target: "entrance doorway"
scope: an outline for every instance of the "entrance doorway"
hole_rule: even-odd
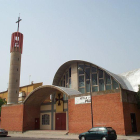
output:
[[[55,118],[55,129],[58,130],[66,130],[66,113],[56,113]]]
[[[39,120],[39,118],[35,118],[35,130],[38,130],[40,125]]]
[[[137,132],[137,131],[136,118],[135,113],[131,113],[130,116],[131,114],[131,120],[132,132]]]

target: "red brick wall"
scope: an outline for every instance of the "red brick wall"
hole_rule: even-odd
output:
[[[75,99],[70,99],[68,100],[68,104],[69,120],[69,133],[80,133],[86,131],[90,129],[92,125],[91,124],[91,113],[90,104],[81,104],[75,105]]]
[[[93,105],[93,119],[94,127],[97,126],[107,126],[112,127],[116,130],[117,134],[125,134],[124,126],[123,113],[123,107],[122,105],[120,93],[114,93],[110,94],[106,94],[94,96],[92,97]],[[75,102],[74,97],[73,99],[69,99],[68,103],[69,113],[69,132],[72,133],[80,133],[89,130],[91,127],[91,115],[90,104],[83,104],[75,105]]]
[[[23,127],[23,131],[30,130],[35,130],[35,118],[40,118],[40,106],[26,105],[24,107],[24,120]]]
[[[106,94],[97,96],[93,96],[93,105],[94,121],[94,126],[106,126],[114,128],[116,130],[117,134],[125,134],[124,125],[123,108],[121,100],[121,96],[120,93],[113,93],[111,94]]]
[[[3,128],[9,131],[22,131],[23,123],[23,105],[21,104],[22,105],[18,105],[4,106],[2,107],[1,118],[1,128]]]
[[[35,128],[35,118],[40,118],[40,107],[33,106],[29,105],[31,106],[16,105],[12,105],[10,106],[6,106],[2,107],[1,120],[1,125],[0,127],[5,129],[9,131],[19,131],[34,130]],[[23,113],[24,111],[24,115]]]
[[[139,107],[135,104],[125,103],[123,103],[124,111],[124,120],[125,124],[126,134],[127,135],[132,133],[131,118],[130,113],[135,113],[136,117],[137,131],[139,134],[140,132],[140,109],[137,108]]]

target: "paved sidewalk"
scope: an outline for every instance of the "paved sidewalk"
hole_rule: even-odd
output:
[[[19,132],[9,132],[9,134],[7,135],[14,137],[25,137],[40,138],[56,138],[69,139],[78,140],[78,135],[72,134],[68,135],[68,131],[58,131],[44,130],[31,130],[33,131],[29,130],[31,131],[27,131],[23,133]]]
[[[19,132],[9,132],[9,136],[16,137],[24,137],[39,138],[55,138],[58,139],[56,138],[65,139],[68,140],[66,139],[78,140],[78,134],[68,134],[68,132],[66,131],[44,131],[46,130],[42,131],[35,130],[31,131],[27,131],[23,133]],[[139,135],[135,135],[127,136],[118,135],[118,140],[140,140],[140,133]]]

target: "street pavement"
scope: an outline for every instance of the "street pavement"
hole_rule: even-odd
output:
[[[60,138],[37,138],[33,137],[35,138],[27,137],[13,137],[9,136],[7,137],[0,137],[0,140],[64,140],[66,139]],[[119,140],[128,140],[126,139],[116,139]],[[68,139],[66,140],[71,140],[72,139]],[[134,139],[129,139],[132,140]],[[136,139],[139,140],[140,140],[140,139]],[[74,140],[74,139],[73,138],[73,140]],[[78,140],[78,139],[77,138],[77,140]]]
[[[55,131],[51,130],[53,131],[47,130],[34,130],[30,131],[27,131],[23,133],[17,132],[9,132],[8,136],[10,137],[0,137],[0,140],[35,140],[33,139],[38,140],[78,140],[78,135],[74,134],[68,134],[68,132],[66,131]],[[118,135],[117,137],[118,139],[116,140],[140,140],[140,134],[136,134],[138,135],[134,134],[136,135],[126,136]]]
[[[56,139],[52,138],[37,138],[23,137],[0,137],[0,140],[65,140],[60,138],[61,139],[58,138],[54,138]],[[72,139],[68,139],[66,140],[70,140]]]

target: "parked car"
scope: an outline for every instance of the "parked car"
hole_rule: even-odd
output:
[[[5,129],[0,129],[0,136],[7,136],[8,135],[8,131],[4,130]]]
[[[94,139],[98,140],[96,139],[101,140],[116,140],[117,138],[116,131],[111,127],[94,127],[92,128],[88,131],[80,134],[79,136],[79,140],[96,140]]]

